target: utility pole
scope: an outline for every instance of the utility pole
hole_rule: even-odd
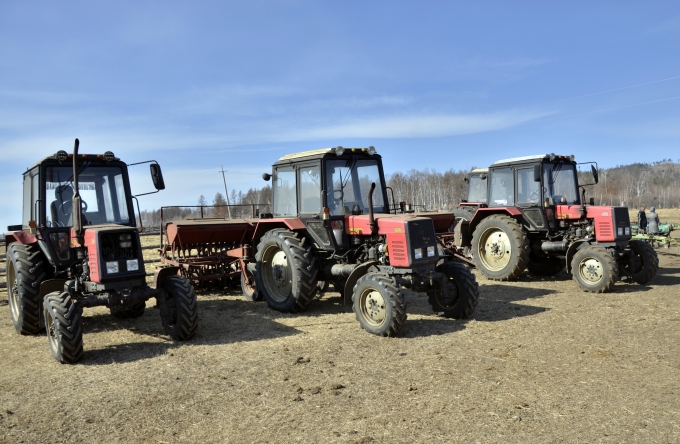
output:
[[[228,214],[230,219],[231,219],[230,206],[229,200],[229,196],[226,183],[225,174],[226,171],[224,169],[222,165],[221,166],[222,169],[219,171],[222,173],[224,184],[226,197],[228,209]]]

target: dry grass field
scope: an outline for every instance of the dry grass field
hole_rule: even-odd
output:
[[[662,269],[646,287],[618,282],[614,292],[602,295],[583,294],[564,272],[553,279],[539,280],[527,276],[515,283],[491,282],[476,273],[482,297],[471,320],[450,320],[433,315],[424,296],[409,294],[409,319],[400,337],[389,339],[372,336],[360,329],[351,310],[341,305],[337,294],[327,293],[303,314],[282,314],[268,309],[264,303],[246,303],[237,290],[199,295],[200,325],[198,335],[188,343],[176,343],[163,335],[159,315],[151,300],[143,317],[132,320],[114,320],[104,308],[85,310],[85,355],[77,365],[60,365],[51,356],[45,335],[19,337],[12,325],[4,294],[0,308],[0,443],[115,442],[361,442],[679,442],[680,436],[680,248],[677,243],[669,249],[658,249]],[[660,218],[680,222],[680,210],[661,211]],[[145,243],[158,243],[157,237],[144,237]]]

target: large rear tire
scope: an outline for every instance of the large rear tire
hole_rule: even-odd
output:
[[[274,229],[264,234],[257,247],[256,260],[256,274],[257,286],[271,308],[283,312],[296,312],[303,311],[315,297],[317,293],[317,270],[315,257],[305,238],[300,238],[297,233],[284,229]]]
[[[659,267],[659,261],[657,253],[649,243],[643,241],[631,240],[630,245],[633,254],[630,257],[622,259],[623,272],[630,276],[633,281],[641,285],[645,284],[655,277]]]
[[[362,328],[370,333],[382,336],[396,336],[403,326],[407,318],[405,298],[395,279],[383,273],[377,273],[371,272],[361,277],[354,287],[352,297],[353,309]]]
[[[40,297],[40,285],[46,276],[46,260],[42,252],[37,245],[24,245],[12,242],[7,250],[7,271],[6,269],[8,301],[12,321],[17,332],[23,335],[35,334],[42,330],[43,326],[40,321],[41,302]]]
[[[448,278],[442,287],[436,280],[433,288],[427,292],[429,302],[435,312],[449,318],[467,318],[474,312],[479,298],[479,288],[474,275],[467,267],[459,263],[449,262],[438,266],[436,271],[441,272]]]
[[[194,289],[189,280],[182,276],[176,275],[170,275],[163,282],[164,295],[159,296],[158,300],[162,324],[166,333],[175,340],[182,341],[192,338],[196,334],[198,323],[198,308],[196,295]]]
[[[508,216],[496,214],[487,217],[478,224],[474,232],[472,241],[474,261],[481,272],[488,278],[494,280],[516,280],[526,268],[529,261],[530,248],[528,239],[520,224],[514,219]]]
[[[612,254],[605,247],[590,245],[577,251],[572,258],[571,267],[573,278],[584,291],[595,293],[601,293],[608,292],[614,285],[618,278],[618,266]]]
[[[82,309],[74,303],[68,293],[62,292],[53,292],[45,296],[44,305],[44,317],[48,340],[53,357],[61,363],[70,364],[77,362],[81,357],[83,353],[83,325],[81,313]]]

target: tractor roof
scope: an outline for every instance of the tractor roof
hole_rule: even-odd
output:
[[[489,169],[487,168],[474,168],[476,169],[472,169],[470,173],[473,174],[489,173]]]
[[[497,161],[492,164],[492,167],[495,166],[507,164],[526,163],[533,161],[542,161],[540,160],[552,161],[550,162],[557,160],[561,162],[565,161],[569,161],[574,162],[574,155],[556,155],[553,153],[549,154],[543,154],[527,156],[505,159]]]
[[[46,161],[58,161],[65,166],[73,166],[73,159],[72,154],[66,154],[66,159],[62,158],[61,162],[58,156],[59,153],[66,153],[62,151],[49,156],[47,156],[30,166],[26,171],[30,170]],[[104,163],[108,163],[104,158],[102,154],[89,154],[86,153],[82,154],[78,154],[79,162],[84,161],[92,161]],[[111,161],[119,161],[120,159],[116,157],[112,157]]]
[[[332,154],[337,156],[358,153],[362,153],[368,155],[370,155],[369,149],[374,152],[375,152],[373,147],[366,148],[352,147],[339,147],[332,148],[324,148],[283,155],[277,162],[288,162],[305,158],[320,158]],[[340,155],[338,154],[338,150],[342,150]]]

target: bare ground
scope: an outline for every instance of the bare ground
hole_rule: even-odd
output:
[[[52,359],[45,335],[19,336],[13,328],[3,295],[0,313],[0,442],[501,442],[678,442],[680,438],[680,305],[680,246],[659,250],[662,269],[649,286],[618,284],[610,294],[594,295],[581,292],[564,272],[554,279],[540,280],[527,277],[512,283],[487,281],[477,273],[481,292],[479,306],[470,320],[449,320],[433,315],[424,296],[409,295],[409,319],[400,337],[389,339],[372,336],[360,329],[351,311],[341,305],[336,293],[328,293],[304,314],[290,315],[269,310],[264,303],[246,303],[237,291],[199,295],[200,325],[196,339],[180,344],[161,334],[160,318],[151,301],[143,318],[122,321],[112,318],[104,308],[85,310],[85,354],[79,365],[61,365]]]

